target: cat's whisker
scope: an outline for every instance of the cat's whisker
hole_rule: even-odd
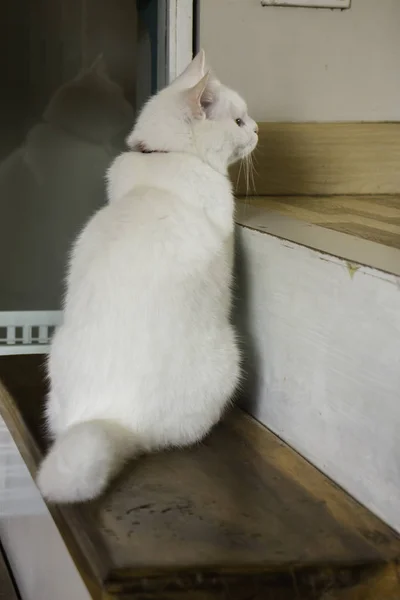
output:
[[[257,172],[254,165],[254,159],[253,154],[251,154],[249,159],[251,168],[250,171],[251,185],[251,189],[253,193],[256,193],[255,174],[257,175]]]
[[[245,159],[245,169],[246,189],[246,199],[249,195],[250,181],[250,169],[249,156],[251,155],[247,155]]]
[[[246,192],[246,197],[248,197],[250,193],[254,193],[256,188],[255,183],[255,179],[254,174],[257,173],[255,167],[254,168],[253,155],[249,154],[244,160],[245,166],[245,170]]]
[[[240,179],[242,169],[243,165],[243,160],[244,159],[240,160],[239,164],[238,175],[237,173],[236,187],[238,187]]]
[[[247,196],[251,195],[252,189],[251,185],[252,183],[252,168],[251,155],[250,153],[247,157]]]
[[[254,162],[253,165],[253,175],[259,176],[259,172],[257,168],[254,166]]]
[[[266,154],[266,149],[258,145],[253,152],[257,158],[257,163],[259,158],[260,158],[264,161],[266,157],[267,153]]]
[[[259,151],[258,147],[257,147],[253,150],[252,155],[253,164],[256,165],[259,163],[259,160],[258,160],[260,152]],[[256,172],[257,174],[257,171]]]

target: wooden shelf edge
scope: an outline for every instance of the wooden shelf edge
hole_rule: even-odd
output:
[[[252,203],[250,198],[239,198],[237,199],[236,216],[236,222],[239,226],[257,231],[333,256],[359,265],[376,269],[390,275],[400,276],[400,249],[387,246],[375,242],[306,222],[280,213],[265,206],[260,205],[259,196],[257,204]]]

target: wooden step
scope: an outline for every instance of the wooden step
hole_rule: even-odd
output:
[[[236,220],[238,224],[292,242],[362,265],[374,268],[400,276],[400,195],[392,196],[260,196],[237,197]]]
[[[400,489],[398,471],[400,448],[397,442],[400,419],[398,392],[400,385],[399,357],[400,353],[400,249],[332,230],[277,212],[274,199],[261,197],[239,202],[237,209],[237,253],[235,319],[245,349],[247,378],[242,393],[248,397],[251,414],[266,425],[358,500],[400,532]],[[317,199],[287,198],[295,206],[317,206]],[[368,206],[370,211],[376,209],[354,197],[354,207]],[[333,211],[339,198],[331,198]]]
[[[190,449],[160,453],[130,463],[102,498],[85,506],[51,507],[52,514],[93,598],[144,599],[237,600],[357,600],[394,600],[400,597],[399,573],[396,564],[400,556],[400,539],[394,532],[351,498],[269,431],[241,411],[232,410],[204,443]],[[35,473],[44,446],[41,416],[45,387],[40,355],[0,357],[0,411],[31,472]]]
[[[274,211],[301,221],[327,229],[340,232],[361,239],[366,240],[392,248],[400,249],[400,195],[350,196],[343,195],[341,196],[259,196],[243,197],[238,201],[243,204]]]
[[[368,266],[399,274],[400,238],[400,171],[398,167],[400,155],[400,123],[259,123],[259,143],[254,154],[255,171],[251,175],[238,164],[231,169],[232,178],[239,201],[238,220],[241,225],[263,228],[271,234]]]

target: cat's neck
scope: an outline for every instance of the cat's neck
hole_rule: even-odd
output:
[[[170,152],[167,150],[161,150],[156,148],[152,148],[143,142],[140,142],[136,144],[136,145],[133,149],[133,150],[142,154],[156,154],[158,153],[165,154]]]
[[[144,153],[136,151],[130,151],[122,154],[114,161],[107,174],[109,197],[110,201],[118,200],[136,187],[153,187],[174,193],[179,189],[189,199],[194,196],[200,185],[204,188],[209,187],[231,185],[226,173],[221,173],[192,153],[174,152],[157,152]]]
[[[141,198],[147,198],[147,193],[151,188],[166,198],[167,204],[173,207],[181,204],[186,204],[199,208],[221,229],[227,233],[231,233],[233,226],[233,219],[234,201],[231,183],[227,175],[221,173],[193,154],[180,152],[156,153],[143,153],[131,151],[121,154],[112,164],[107,174],[108,186],[108,198],[110,203],[128,200],[134,202]],[[167,202],[172,198],[176,199],[172,203]]]
[[[130,149],[145,154],[179,154],[179,156],[194,156],[222,175],[227,175],[229,162],[229,144],[227,144],[223,130],[218,130],[215,122],[194,122],[189,129],[185,126],[172,132],[168,130],[149,128],[137,126],[128,138],[127,143]]]
[[[135,152],[142,154],[158,154],[162,155],[169,154],[178,154],[181,156],[193,156],[197,158],[208,166],[215,170],[220,174],[226,176],[227,174],[227,166],[224,160],[219,160],[218,154],[216,157],[212,152],[203,151],[203,156],[198,156],[198,148],[195,152],[192,148],[185,152],[181,152],[174,150],[168,150],[153,148],[143,142],[139,142],[131,149]]]

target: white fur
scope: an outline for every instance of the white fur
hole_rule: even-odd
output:
[[[108,174],[110,203],[91,219],[76,242],[72,253],[65,304],[64,323],[55,336],[49,362],[51,386],[47,408],[48,427],[55,441],[39,472],[38,483],[45,497],[57,502],[71,502],[89,499],[100,494],[123,461],[141,452],[172,446],[184,446],[202,439],[220,418],[238,383],[240,375],[240,356],[230,318],[233,251],[233,196],[227,173],[227,165],[253,150],[257,141],[254,122],[248,116],[245,104],[239,96],[204,73],[204,55],[200,52],[182,76],[146,104],[128,141],[133,149],[143,144],[150,150],[168,151],[149,154],[132,151],[117,157]],[[241,117],[245,124],[239,127],[234,121]]]

